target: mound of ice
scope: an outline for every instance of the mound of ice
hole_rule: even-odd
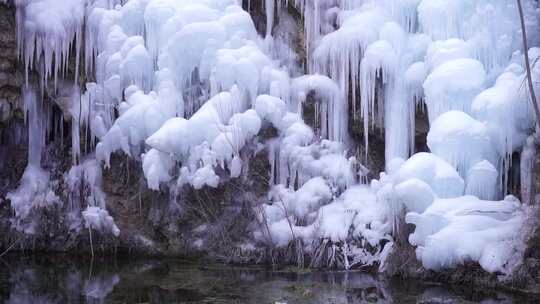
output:
[[[21,179],[19,187],[15,191],[7,193],[6,198],[10,201],[11,207],[15,213],[16,218],[23,220],[27,217],[34,208],[45,208],[63,204],[60,199],[50,187],[50,180],[49,173],[38,167],[34,166],[28,166],[25,171]],[[26,233],[31,233],[30,231],[26,231]]]
[[[98,161],[92,158],[88,158],[79,165],[72,166],[68,173],[65,175],[65,180],[68,186],[72,203],[80,203],[78,204],[84,203],[105,208],[106,204],[106,196],[102,189],[102,170]],[[85,188],[88,187],[89,191],[88,195],[85,197],[79,197],[81,188]],[[75,202],[75,195],[80,201]],[[80,205],[76,205],[77,209],[81,207]]]
[[[483,160],[473,165],[467,174],[465,194],[469,195],[473,195],[481,199],[488,200],[492,200],[496,199],[500,192],[499,173],[495,167],[487,160]]]
[[[261,95],[256,98],[254,109],[261,118],[261,119],[266,120],[274,125],[279,126],[283,117],[286,112],[286,105],[284,101],[279,98],[273,96],[267,95]]]
[[[359,185],[348,188],[335,202],[343,207],[346,214],[353,214],[352,219],[353,237],[363,236],[372,246],[377,246],[382,239],[389,239],[391,228],[389,217],[391,213],[389,211],[390,206],[377,201],[376,197],[367,186]],[[324,219],[324,210],[321,210],[320,215]]]
[[[424,83],[425,101],[428,108],[429,118],[431,123],[439,116],[445,112],[452,110],[462,111],[466,113],[471,113],[471,105],[474,98],[483,88],[485,84],[486,73],[482,63],[476,60],[467,58],[465,59],[457,59],[446,62],[436,67],[432,73],[428,75]]]
[[[416,178],[411,178],[395,186],[395,190],[397,199],[401,201],[405,206],[408,211],[420,213],[424,212],[433,202],[436,197],[431,188],[428,184],[421,180]]]
[[[194,173],[190,178],[190,182],[195,189],[200,189],[206,185],[211,187],[216,188],[219,182],[219,178],[211,167],[207,165],[201,168],[197,169]],[[185,177],[181,174],[179,181]]]
[[[409,240],[412,245],[417,246],[416,253],[418,258],[426,268],[438,271],[447,268],[451,268],[469,261],[478,262],[486,271],[508,273],[512,260],[517,252],[517,245],[521,239],[521,229],[525,219],[524,211],[515,198],[507,198],[501,201],[484,201],[472,196],[464,196],[459,198],[445,199],[438,199],[421,214],[413,212],[407,214],[406,221],[416,226],[414,233],[410,235]]]
[[[319,209],[323,205],[327,203],[332,197],[332,192],[326,181],[320,177],[316,177],[309,180],[304,184],[297,191],[293,191],[284,187],[281,185],[276,186],[269,194],[271,198],[284,207],[288,214],[293,215],[300,219],[304,218],[309,214]]]
[[[414,95],[418,98],[422,96],[423,88],[423,84],[427,76],[428,71],[425,63],[420,61],[421,62],[416,62],[409,67],[406,71],[404,77],[405,77],[405,81],[407,88],[414,91]]]
[[[230,120],[233,114],[241,111],[241,105],[238,100],[232,96],[229,92],[224,92],[217,95],[204,104],[189,120],[181,118],[173,118],[165,122],[156,132],[146,139],[146,143],[150,146],[163,152],[174,154],[183,157],[187,157],[191,147],[197,146],[205,141],[211,143],[221,133],[222,133],[226,123]],[[199,130],[197,133],[191,130]]]
[[[430,128],[427,138],[427,144],[432,153],[440,157],[445,160],[450,164],[457,168],[458,172],[465,178],[469,169],[474,164],[485,159],[495,162],[497,158],[493,153],[493,149],[488,131],[485,125],[461,111],[449,111],[442,114],[434,120]]]
[[[137,90],[128,97],[127,101],[121,104],[122,114],[114,123],[114,124],[101,139],[100,143],[96,146],[96,158],[109,164],[110,154],[118,150],[121,150],[128,155],[138,155],[141,143],[149,136],[158,130],[161,125],[165,122],[170,113],[164,112],[165,107],[160,107],[161,100],[157,98],[155,94],[144,94],[141,90]]]
[[[285,202],[276,202],[271,205],[264,205],[263,220],[268,224],[269,234],[275,245],[283,247],[295,238],[301,239],[307,244],[315,240],[326,239],[336,243],[343,242],[353,242],[358,239],[364,239],[372,246],[382,251],[380,240],[390,240],[391,226],[389,220],[389,205],[379,203],[375,195],[368,187],[361,185],[351,187],[329,204],[320,205],[331,198],[331,193],[322,179],[318,178],[310,181],[298,191],[294,192],[281,188],[275,190]],[[306,216],[302,226],[294,215]]]
[[[435,41],[429,45],[426,56],[426,61],[428,65],[430,70],[433,70],[439,66],[449,61],[466,58],[473,58],[470,50],[470,46],[464,41],[460,39],[453,38],[453,39]]]
[[[396,185],[411,179],[415,178],[425,183],[431,187],[438,197],[444,198],[457,197],[463,195],[465,185],[464,181],[453,167],[445,161],[433,154],[422,152],[414,155],[404,163],[395,174],[393,178]]]
[[[119,228],[116,225],[113,218],[109,215],[108,211],[96,206],[88,206],[82,213],[85,222],[85,226],[90,229],[94,229],[95,230],[105,234],[110,233],[116,237],[119,236],[120,232]]]
[[[474,100],[472,104],[472,111],[477,119],[485,123],[496,150],[500,157],[504,157],[512,153],[516,149],[524,144],[528,131],[532,128],[534,121],[533,112],[522,88],[524,73],[521,66],[513,64],[507,68],[507,72],[500,75],[493,86],[480,93]],[[518,71],[518,75],[511,71]]]
[[[160,184],[168,182],[173,178],[169,175],[169,171],[173,168],[174,164],[169,154],[160,151],[155,149],[150,149],[147,153],[143,154],[142,158],[143,162],[143,172],[146,179],[148,183],[148,187],[153,190],[160,190]]]

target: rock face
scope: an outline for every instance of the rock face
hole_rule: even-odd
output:
[[[0,4],[0,124],[5,125],[12,119],[18,109],[18,102],[24,78],[20,65],[17,52],[16,30],[15,19],[15,9],[5,4]]]
[[[0,203],[3,203],[6,193],[11,189],[15,188],[23,172],[26,165],[26,129],[23,122],[23,112],[20,108],[19,98],[23,82],[23,75],[18,58],[16,39],[15,10],[13,7],[0,3],[0,169]],[[6,204],[2,204],[4,209]]]
[[[540,193],[540,143],[536,139],[529,148],[533,149],[533,156],[528,165],[532,166],[529,171],[531,175],[530,178],[528,191],[530,196],[530,203],[535,205],[528,224],[524,229],[530,236],[526,243],[526,248],[524,252],[524,260],[522,264],[518,266],[516,271],[515,280],[520,284],[526,288],[532,290],[540,290],[540,195],[537,193]]]
[[[532,188],[533,202],[536,206],[540,206],[540,141],[536,141],[534,146],[535,150],[535,156],[533,160],[531,171],[533,173],[532,180]]]

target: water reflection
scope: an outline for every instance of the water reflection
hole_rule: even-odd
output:
[[[91,261],[60,256],[32,257],[5,257],[1,260],[2,268],[0,272],[0,303],[9,303],[179,303],[325,303],[481,303],[485,304],[498,303],[534,303],[539,300],[491,291],[480,292],[471,287],[464,287],[429,285],[408,281],[386,280],[360,273],[334,272],[310,272],[272,271],[249,267],[234,267],[175,260],[152,260],[134,259],[98,260]]]

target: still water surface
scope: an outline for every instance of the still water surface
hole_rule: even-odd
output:
[[[98,259],[68,258],[64,256],[34,256],[30,257],[11,256],[0,259],[0,303],[223,303],[286,303],[290,304],[317,303],[462,303],[540,303],[539,299],[491,290],[480,290],[471,286],[448,286],[407,281],[387,280],[357,272],[315,272],[277,271],[252,267],[236,267],[182,260],[122,259],[108,260]]]

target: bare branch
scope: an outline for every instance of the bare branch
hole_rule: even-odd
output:
[[[516,0],[518,7],[521,26],[523,43],[525,62],[529,91],[534,109],[537,123],[537,125],[540,121],[540,111],[536,97],[533,84],[531,70],[528,53],[528,46],[526,30],[524,17],[522,5],[521,0]]]

